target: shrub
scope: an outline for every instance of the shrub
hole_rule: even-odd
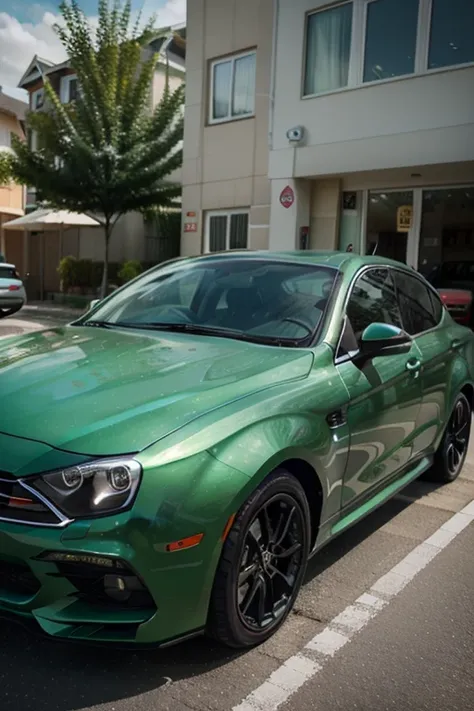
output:
[[[68,293],[72,290],[77,291],[78,289],[82,293],[94,293],[100,288],[102,276],[103,263],[93,261],[89,259],[77,259],[72,256],[68,256],[61,259],[58,267],[58,271],[61,282],[61,292]],[[113,263],[109,265],[109,273],[111,281],[117,281],[119,265]]]
[[[72,256],[68,256],[63,258],[62,258],[57,269],[60,278],[61,284],[61,291],[67,293],[73,285],[74,280],[74,276],[75,264],[78,261]]]
[[[117,275],[120,282],[124,284],[131,280],[135,278],[142,273],[142,266],[139,261],[135,260],[129,260],[123,264]]]

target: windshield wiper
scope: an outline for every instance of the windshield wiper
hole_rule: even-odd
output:
[[[87,320],[78,325],[89,327],[103,328],[107,328],[111,329],[117,327],[117,324],[114,324],[106,321],[96,320]]]
[[[146,322],[142,323],[127,324],[119,323],[113,325],[118,327],[122,327],[169,332],[185,333],[202,335],[206,335],[214,337],[228,338],[247,342],[281,346],[282,345],[293,345],[293,339],[283,339],[275,337],[255,335],[236,330],[216,327],[201,326],[197,324],[185,323]]]

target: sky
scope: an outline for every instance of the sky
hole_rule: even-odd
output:
[[[0,85],[4,92],[18,98],[26,99],[26,93],[16,87],[19,81],[35,54],[54,62],[61,62],[66,58],[63,49],[52,28],[59,15],[58,7],[60,3],[55,0],[48,0],[33,2],[26,0],[0,0]],[[155,13],[157,17],[157,27],[172,25],[186,21],[186,0],[132,0],[132,9],[139,10],[142,6],[144,15],[148,16]],[[97,16],[97,0],[79,0],[79,5],[90,18]]]

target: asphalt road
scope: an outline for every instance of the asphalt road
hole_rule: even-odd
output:
[[[296,608],[283,628],[271,641],[247,653],[234,653],[202,638],[164,651],[142,652],[70,646],[34,637],[17,625],[2,623],[0,630],[0,708],[4,711],[211,711],[231,711],[263,684],[336,617],[416,548],[474,499],[474,444],[461,477],[454,484],[440,488],[419,481],[327,547],[310,565]],[[467,711],[474,708],[474,522],[453,539],[399,594],[280,707],[283,711],[381,711],[397,709],[412,711]],[[20,319],[0,321],[0,336],[11,335],[11,329],[28,330],[54,325],[54,319],[29,321],[23,314]],[[247,707],[274,711],[277,707],[268,695],[264,705]]]

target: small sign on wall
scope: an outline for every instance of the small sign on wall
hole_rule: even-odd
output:
[[[187,233],[197,232],[197,223],[195,222],[184,223],[184,232]]]
[[[290,186],[286,186],[282,191],[280,195],[280,202],[283,207],[287,209],[291,207],[294,203],[295,199],[294,191]]]
[[[413,207],[409,205],[403,205],[398,208],[397,213],[397,232],[402,233],[406,233],[410,231],[412,227],[413,221]]]

